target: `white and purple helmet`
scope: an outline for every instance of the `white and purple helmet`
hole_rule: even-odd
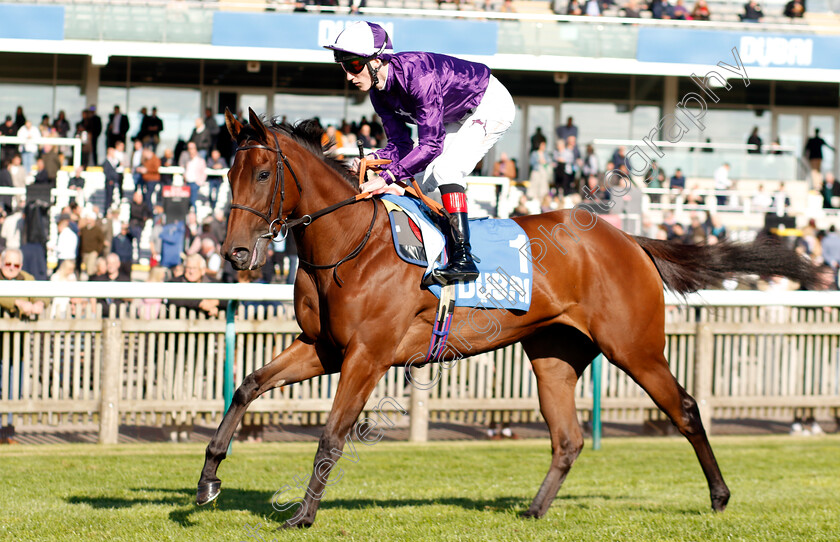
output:
[[[393,46],[390,38],[384,28],[377,24],[363,21],[358,21],[350,24],[340,33],[333,44],[324,47],[334,51],[335,61],[340,62],[350,57],[360,57],[366,59],[378,58],[383,55],[393,54]]]

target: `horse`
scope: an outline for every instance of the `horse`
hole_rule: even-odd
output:
[[[312,526],[331,469],[341,456],[345,441],[380,378],[392,367],[405,364],[415,353],[426,352],[437,307],[436,296],[421,287],[423,269],[401,261],[393,248],[389,221],[380,198],[364,198],[358,183],[343,164],[324,155],[320,127],[307,120],[294,126],[272,122],[267,125],[250,109],[250,124],[244,126],[227,110],[226,123],[237,148],[229,176],[232,202],[223,254],[237,269],[255,269],[265,264],[267,244],[278,234],[294,235],[301,264],[294,284],[294,307],[301,334],[272,361],[245,377],[207,448],[195,499],[199,506],[215,500],[222,487],[216,471],[249,404],[266,391],[326,374],[341,373],[334,401],[317,448],[313,470],[299,513],[284,523],[284,527]],[[537,262],[536,246],[532,246],[535,270],[529,311],[494,311],[501,328],[491,335],[462,325],[464,356],[471,356],[521,342],[537,379],[540,410],[550,432],[551,454],[549,470],[524,516],[538,518],[545,515],[585,443],[573,400],[576,381],[599,352],[641,386],[693,447],[707,481],[713,511],[724,511],[731,496],[706,435],[697,404],[673,376],[665,357],[664,286],[683,294],[720,282],[732,273],[783,275],[807,284],[816,281],[813,266],[779,243],[748,244],[684,245],[628,235],[583,208],[556,211],[514,219],[533,240],[549,232],[565,244],[559,248],[549,241]],[[469,309],[456,307],[453,322],[465,319]]]

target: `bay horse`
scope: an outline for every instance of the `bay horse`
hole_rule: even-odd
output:
[[[437,306],[436,296],[421,288],[422,268],[404,263],[394,251],[388,217],[379,198],[357,200],[359,184],[340,162],[326,157],[321,147],[321,127],[308,120],[297,125],[265,124],[251,109],[249,125],[243,125],[226,111],[226,124],[238,149],[229,173],[232,207],[222,253],[238,269],[257,269],[265,263],[267,245],[278,232],[294,235],[301,264],[294,285],[294,307],[301,334],[270,362],[247,376],[235,392],[231,405],[207,447],[195,500],[200,506],[216,499],[222,486],[216,471],[249,404],[268,390],[326,374],[342,373],[319,446],[301,512],[285,523],[284,527],[312,525],[331,470],[340,457],[347,437],[380,378],[393,366],[405,364],[414,354],[427,350]],[[560,225],[580,238],[559,249],[545,251],[534,273],[531,304],[529,311],[495,311],[502,330],[492,338],[467,326],[462,326],[466,357],[521,342],[537,378],[540,409],[550,431],[551,457],[549,470],[525,516],[539,518],[545,515],[585,442],[576,414],[574,390],[578,378],[599,352],[634,379],[668,416],[694,449],[708,483],[713,511],[724,511],[730,495],[706,435],[695,401],[671,374],[664,352],[664,286],[683,294],[718,282],[730,273],[779,274],[810,284],[814,279],[813,267],[793,252],[777,244],[681,245],[628,235],[589,212],[590,220],[568,209],[514,219],[533,240]],[[458,307],[452,321],[465,318],[469,309]]]

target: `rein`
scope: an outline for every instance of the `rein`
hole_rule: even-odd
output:
[[[277,134],[271,131],[275,144],[275,148],[258,144],[236,147],[234,152],[256,149],[268,150],[276,154],[276,167],[274,188],[268,212],[261,212],[251,207],[239,204],[231,204],[231,210],[238,209],[253,213],[263,219],[268,225],[268,231],[258,238],[275,239],[278,235],[282,235],[281,240],[285,239],[291,229],[300,225],[307,226],[315,220],[340,208],[361,201],[367,197],[367,193],[357,195],[296,219],[286,220],[281,219],[285,197],[285,166],[291,173],[300,194],[302,194],[302,188],[293,168],[280,148]],[[299,258],[299,263],[314,269],[334,269],[333,276],[340,286],[343,282],[337,274],[338,266],[356,257],[365,246],[371,235],[378,211],[375,199],[370,201],[374,204],[374,210],[371,222],[363,239],[349,254],[333,264],[317,265]],[[276,218],[271,218],[279,189],[280,203]],[[279,228],[275,229],[275,224],[279,224]]]

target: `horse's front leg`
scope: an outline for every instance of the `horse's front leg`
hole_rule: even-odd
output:
[[[377,383],[391,365],[372,361],[383,359],[382,353],[361,348],[348,355],[343,364],[340,379],[331,411],[314,460],[314,468],[304,498],[294,516],[285,523],[282,527],[309,527],[313,522],[332,469],[340,458],[349,432],[355,423]]]
[[[340,362],[334,354],[325,351],[317,345],[303,340],[300,335],[292,344],[266,365],[247,376],[235,392],[231,405],[206,449],[205,461],[198,485],[196,500],[197,505],[204,505],[214,500],[219,495],[221,483],[216,474],[220,462],[224,459],[233,435],[250,403],[265,392],[276,387],[295,383],[325,374],[337,372],[340,368]]]

